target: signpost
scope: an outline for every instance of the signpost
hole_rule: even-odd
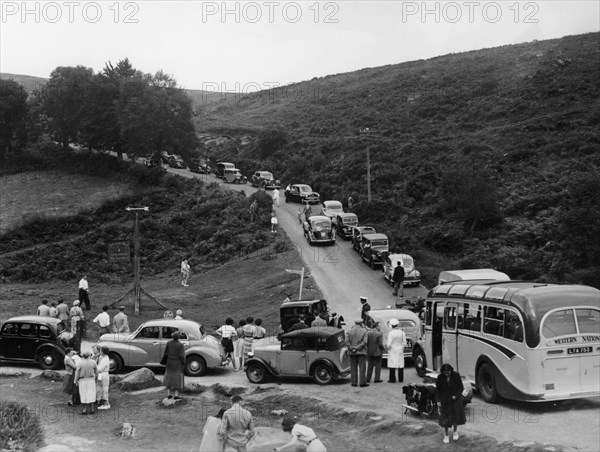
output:
[[[302,277],[301,278],[299,293],[298,300],[300,300],[302,299],[302,295],[303,283],[305,273],[304,271],[304,267],[302,267],[302,270],[284,269],[289,273],[298,274]]]
[[[116,240],[108,243],[108,261],[115,263],[130,263],[130,246],[129,241],[125,240]]]

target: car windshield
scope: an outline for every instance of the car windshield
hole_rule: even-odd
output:
[[[378,246],[381,247],[387,247],[388,245],[388,241],[386,240],[373,240],[370,244],[374,247]]]
[[[409,272],[413,270],[414,268],[414,262],[412,257],[407,255],[404,255],[401,260],[401,265],[404,269],[404,270]],[[392,263],[394,267],[397,265],[398,259],[394,259]]]
[[[331,226],[329,222],[325,221],[315,221],[311,224],[313,224],[313,229],[317,231],[329,230]]]
[[[261,176],[263,179],[272,180],[273,178],[273,177],[272,173],[268,172],[263,172],[262,171]]]
[[[302,185],[304,186],[298,186],[298,190],[301,192],[308,193],[312,192],[312,190],[310,186]]]
[[[332,204],[334,205],[329,204],[331,205],[326,205],[326,210],[333,212],[341,212],[342,210],[342,206],[337,204]]]
[[[343,223],[346,225],[356,225],[358,222],[357,217],[347,217],[343,219]]]
[[[375,229],[373,228],[363,228],[361,232],[361,234],[367,235],[365,234],[375,233]]]

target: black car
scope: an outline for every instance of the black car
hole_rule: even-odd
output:
[[[353,233],[353,229],[358,225],[358,220],[357,216],[353,213],[342,213],[337,215],[336,228],[336,233],[344,239],[352,238]]]
[[[352,241],[353,249],[361,254],[362,236],[364,234],[371,234],[376,233],[375,228],[368,226],[358,226],[353,228],[352,233]]]
[[[194,158],[190,160],[190,165],[189,167],[190,171],[195,172],[199,174],[209,174],[211,171],[211,167],[205,162],[199,159],[195,158]]]
[[[316,204],[320,203],[320,193],[314,192],[310,186],[305,184],[294,184],[290,186],[289,192],[286,188],[285,194],[285,198],[286,202],[292,202],[303,203]]]
[[[265,171],[256,171],[252,176],[252,185],[255,187],[263,188],[266,190],[279,189],[281,185],[279,180],[276,180],[271,172]]]
[[[0,333],[0,360],[5,361],[31,363],[38,363],[43,369],[57,369],[63,366],[67,343],[60,338],[61,334],[66,331],[64,324],[56,318],[33,315],[14,317],[8,320],[2,326]]]

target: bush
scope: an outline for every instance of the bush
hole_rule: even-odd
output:
[[[44,444],[44,433],[37,416],[28,410],[26,406],[15,402],[0,402],[0,450],[19,450],[32,451],[36,450]]]

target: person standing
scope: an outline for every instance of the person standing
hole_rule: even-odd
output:
[[[392,279],[394,284],[394,288],[392,293],[394,296],[398,296],[398,292],[400,289],[400,297],[404,296],[403,295],[403,283],[405,275],[405,271],[401,264],[401,260],[398,260],[392,276]]]
[[[279,200],[280,194],[279,189],[275,188],[273,191],[273,204],[279,207]]]
[[[176,320],[182,320],[183,318],[183,311],[180,309],[178,309],[174,318]]]
[[[255,334],[254,339],[255,340],[263,339],[266,335],[266,330],[262,325],[263,322],[261,318],[256,318],[254,321],[255,330]]]
[[[251,440],[255,433],[255,431],[252,414],[241,405],[243,401],[241,395],[234,395],[231,399],[232,407],[224,412],[219,430],[223,440],[224,450],[228,447],[232,448],[238,452],[247,452],[247,443]]]
[[[282,422],[282,431],[290,433],[292,437],[290,441],[284,445],[273,449],[277,452],[282,450],[286,450],[292,446],[296,446],[294,450],[303,450],[307,452],[326,452],[327,450],[324,445],[317,436],[313,429],[303,425],[298,424],[295,420],[289,417],[285,417]]]
[[[381,367],[383,351],[385,350],[383,343],[383,336],[381,332],[379,322],[376,322],[371,330],[368,331],[367,336],[367,373],[366,378],[367,382],[370,382],[374,372],[374,383],[382,382],[381,377]]]
[[[370,305],[367,301],[367,297],[360,297],[360,301],[362,306],[361,309],[361,317],[363,320],[364,322],[366,319],[366,315],[371,309]]]
[[[244,360],[243,357],[244,332],[243,329],[246,324],[246,320],[242,318],[239,322],[239,326],[236,330],[238,340],[234,342],[234,358],[239,365],[234,365],[234,371],[238,371],[242,369]]]
[[[256,198],[251,204],[249,210],[250,210],[250,214],[251,222],[254,222],[256,219],[257,214],[258,210],[258,204],[256,200]]]
[[[166,364],[166,368],[164,376],[163,385],[167,387],[169,399],[173,398],[176,400],[180,400],[179,392],[184,386],[184,369],[186,362],[183,344],[179,341],[180,337],[180,333],[176,330],[171,336],[171,340],[167,342],[163,358],[162,363]]]
[[[348,211],[352,211],[353,209],[354,201],[352,197],[353,196],[349,196],[347,201]]]
[[[49,316],[53,318],[57,318],[58,316],[58,311],[56,306],[57,306],[55,302],[51,302],[51,305],[49,309]]]
[[[272,233],[276,233],[277,232],[277,228],[278,222],[275,212],[273,211],[271,215],[271,231]]]
[[[366,381],[367,338],[367,332],[364,327],[362,319],[357,319],[348,334],[347,345],[350,359],[351,381],[351,385],[355,387],[357,383],[362,387],[370,386]]]
[[[110,332],[110,317],[108,313],[108,306],[104,305],[102,308],[103,312],[102,312],[95,317],[92,322],[97,324],[99,328],[99,332],[100,336]]]
[[[446,363],[441,366],[441,372],[437,379],[436,384],[437,397],[440,404],[440,410],[439,425],[444,428],[444,443],[449,443],[449,435],[448,428],[453,427],[453,441],[460,439],[457,430],[457,425],[464,425],[466,421],[462,396],[464,388],[460,374],[454,370],[450,364]]]
[[[85,330],[85,318],[82,310],[80,306],[80,300],[75,300],[70,310],[70,319],[72,339],[72,344],[75,349],[77,353],[81,353],[81,342],[84,336]]]
[[[90,310],[89,290],[89,286],[86,275],[84,275],[79,282],[79,301],[85,304],[85,310]]]
[[[181,264],[181,284],[186,287],[189,285],[187,283],[189,278],[190,272],[190,267],[187,259],[183,259],[182,263]]]
[[[113,333],[117,333],[130,334],[130,329],[128,323],[128,318],[124,311],[125,311],[125,306],[120,306],[119,311],[113,318]]]
[[[63,380],[63,393],[64,393],[70,396],[68,406],[75,406],[74,393],[76,389],[74,383],[75,372],[78,367],[72,357],[77,353],[71,346],[65,349],[64,367],[65,365],[66,374]]]
[[[42,301],[40,306],[38,306],[37,311],[37,315],[40,316],[46,316],[46,317],[50,316],[50,308],[48,305],[48,301],[46,299],[42,300]]]
[[[311,323],[310,327],[327,327],[328,323],[326,319],[327,313],[320,313]]]
[[[102,346],[100,350],[101,353],[99,357],[97,366],[98,374],[98,382],[97,397],[100,396],[98,409],[102,410],[111,409],[108,396],[109,392],[109,385],[110,383],[109,378],[110,360],[108,354],[110,349],[106,346]]]
[[[393,329],[388,333],[386,347],[388,351],[388,355],[387,366],[389,370],[389,378],[388,382],[392,383],[396,383],[396,368],[398,371],[398,382],[402,383],[404,374],[404,348],[407,343],[405,334],[399,327],[399,320],[394,318],[389,321],[389,325]]]
[[[75,372],[74,382],[79,388],[79,394],[83,408],[81,414],[86,415],[94,413],[94,403],[96,400],[96,383],[98,374],[96,363],[90,357],[90,352],[84,352]]]
[[[234,350],[234,340],[237,339],[237,334],[236,330],[233,326],[234,322],[232,318],[228,317],[225,321],[225,324],[220,327],[215,332],[221,336],[221,345],[223,346],[225,354],[227,360],[230,360],[233,364],[234,371],[237,371],[237,365],[235,357],[233,356]]]
[[[58,305],[56,306],[58,319],[62,321],[65,327],[65,328],[69,329],[70,325],[69,320],[69,308],[67,304],[65,303],[63,298],[61,298],[57,301],[59,301]]]
[[[242,327],[243,339],[242,362],[242,367],[243,367],[248,357],[248,354],[252,352],[254,337],[256,333],[256,328],[254,324],[253,325],[254,319],[253,317],[246,317],[246,324]]]
[[[208,416],[204,425],[202,438],[199,450],[201,452],[215,452],[224,450],[222,439],[218,434],[218,428],[220,427],[225,409],[221,408],[215,416]]]

